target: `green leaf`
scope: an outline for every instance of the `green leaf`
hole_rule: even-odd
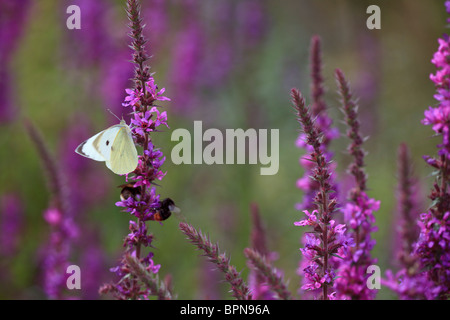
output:
[[[338,256],[340,255],[334,254],[336,253],[331,253],[330,255],[338,258],[343,260],[345,258]]]
[[[441,198],[439,197],[434,200],[432,202],[428,208],[428,210],[433,207],[437,206],[441,201]]]

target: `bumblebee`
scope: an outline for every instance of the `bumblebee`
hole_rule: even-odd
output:
[[[150,220],[155,221],[163,221],[169,218],[173,214],[171,213],[179,214],[180,210],[175,204],[173,200],[169,198],[166,198],[159,202],[159,208],[157,208]],[[140,188],[133,187],[134,183],[124,184],[119,186],[119,188],[122,188],[120,195],[121,200],[124,201],[130,197],[136,200],[136,196],[140,193]]]
[[[120,195],[120,199],[123,201],[124,201],[130,197],[131,197],[136,200],[136,195],[138,195],[140,191],[140,188],[136,188],[132,186],[135,184],[131,183],[126,183],[128,184],[123,184],[117,187],[122,188]]]
[[[157,221],[163,221],[169,218],[172,214],[173,213],[179,213],[180,209],[179,208],[175,206],[175,204],[173,200],[169,198],[167,198],[161,201],[160,202],[160,208],[158,208],[150,220]]]

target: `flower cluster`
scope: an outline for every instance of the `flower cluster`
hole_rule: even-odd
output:
[[[424,114],[425,118],[421,121],[425,125],[431,125],[436,134],[442,136],[442,144],[438,145],[439,151],[439,155],[449,156],[450,148],[450,81],[449,77],[450,73],[450,67],[448,61],[450,54],[450,39],[448,35],[444,35],[443,38],[438,39],[439,45],[438,51],[434,55],[432,62],[436,67],[438,69],[434,75],[430,75],[430,79],[434,82],[437,92],[434,97],[438,102],[438,107],[429,107]]]
[[[322,292],[321,299],[335,299],[335,292],[330,290],[334,287],[335,272],[330,260],[331,257],[340,254],[345,255],[348,247],[352,245],[352,240],[345,235],[345,225],[336,223],[332,218],[332,214],[337,210],[337,202],[336,198],[331,198],[330,193],[332,192],[331,179],[330,161],[326,159],[321,144],[323,134],[315,124],[309,111],[305,105],[305,102],[299,91],[292,89],[292,100],[298,116],[298,120],[301,124],[305,133],[306,143],[310,145],[313,149],[308,159],[315,164],[310,177],[320,185],[314,200],[315,211],[304,211],[308,218],[295,223],[298,226],[310,226],[313,231],[307,232],[305,248],[300,249],[309,264],[303,269],[307,282],[302,288],[306,290],[320,289]]]
[[[164,89],[158,90],[152,77],[146,83],[146,90],[140,89],[126,89],[128,95],[125,99],[124,107],[132,106],[134,116],[131,120],[130,128],[137,143],[143,146],[143,154],[138,156],[138,165],[129,180],[134,180],[132,188],[142,188],[139,192],[116,203],[116,206],[125,207],[124,211],[128,212],[143,221],[152,220],[153,213],[161,206],[160,199],[160,195],[156,194],[156,189],[152,186],[154,180],[162,180],[166,173],[161,170],[161,167],[164,163],[166,159],[161,150],[157,149],[153,144],[148,134],[157,131],[159,126],[164,125],[168,127],[166,111],[160,112],[157,106],[152,106],[150,110],[144,111],[141,106],[145,106],[144,102],[153,104],[155,100],[164,101],[170,101],[170,99],[162,95]],[[130,224],[130,230],[147,230],[141,226],[138,228],[132,228]]]
[[[170,101],[170,99],[162,95],[165,91],[164,88],[158,91],[158,88],[153,78],[151,76],[145,83],[145,88],[126,89],[127,96],[124,103],[122,103],[122,106],[126,107],[130,106],[134,107],[138,107],[142,104],[149,106],[153,104],[155,100],[164,101]]]
[[[311,211],[303,210],[307,218],[303,220],[293,223],[297,226],[311,226],[315,233],[306,233],[305,240],[305,247],[300,249],[301,253],[310,263],[304,270],[307,283],[300,289],[307,290],[315,290],[321,288],[324,283],[331,287],[336,276],[335,270],[326,270],[322,275],[318,269],[323,266],[322,259],[326,253],[321,245],[321,239],[314,234],[324,234],[323,226],[321,225],[317,210]],[[346,228],[345,224],[337,224],[335,220],[330,220],[326,230],[328,247],[328,255],[333,256],[344,257],[348,255],[350,247],[354,246],[353,238],[350,238],[345,234]],[[330,297],[334,298],[335,292]]]
[[[414,254],[414,246],[417,240],[419,233],[419,229],[417,223],[421,209],[418,202],[419,195],[417,193],[417,181],[413,178],[412,174],[409,151],[407,145],[404,143],[400,145],[398,155],[398,190],[397,194],[398,204],[396,221],[398,237],[394,243],[399,247],[397,257],[400,269],[395,273],[390,270],[386,271],[385,277],[381,283],[396,293],[401,300],[420,299],[427,299],[427,294],[430,284],[422,272],[420,272],[420,266],[418,256]]]
[[[337,297],[340,299],[347,299],[370,300],[375,297],[376,291],[369,289],[366,283],[368,277],[367,268],[376,263],[376,259],[371,257],[371,252],[376,242],[372,239],[371,234],[378,229],[374,225],[375,219],[373,212],[378,210],[380,206],[380,202],[368,197],[365,192],[360,192],[356,198],[354,203],[347,203],[342,210],[344,214],[344,221],[349,225],[349,233],[354,237],[355,245],[350,254],[345,257],[341,263],[339,270],[339,277],[336,282]]]
[[[51,207],[44,211],[44,218],[50,227],[51,231],[48,242],[44,249],[45,253],[42,268],[44,273],[43,276],[44,289],[49,299],[61,299],[62,297],[63,288],[65,288],[67,276],[66,272],[67,268],[70,264],[69,261],[73,239],[78,238],[78,229],[70,218],[59,208],[55,207]]]
[[[276,299],[277,296],[286,299],[290,299],[290,296],[281,280],[282,278],[282,272],[273,268],[270,264],[279,257],[276,252],[269,252],[267,245],[267,234],[260,215],[258,206],[254,202],[251,206],[252,227],[251,236],[251,247],[244,250],[244,253],[248,260],[248,264],[250,271],[248,278],[249,287],[252,293],[252,299],[257,300],[271,300]]]
[[[350,254],[342,259],[339,269],[339,277],[336,282],[337,299],[351,299],[366,300],[375,298],[376,290],[369,289],[366,283],[368,277],[367,268],[376,263],[376,259],[372,258],[371,253],[376,241],[372,238],[372,233],[378,229],[374,226],[375,220],[373,212],[378,210],[380,206],[380,202],[369,197],[366,192],[366,182],[367,178],[364,169],[364,159],[365,153],[362,146],[364,140],[360,134],[360,125],[357,116],[357,106],[352,97],[349,86],[342,71],[338,69],[336,72],[336,77],[337,83],[342,100],[342,109],[345,115],[348,128],[347,132],[347,136],[351,141],[348,150],[354,161],[349,166],[348,172],[353,176],[356,184],[354,188],[349,191],[349,201],[345,204],[341,210],[344,215],[344,220],[347,224],[349,228],[348,232],[354,238],[355,246],[351,250]]]
[[[138,156],[138,167],[127,176],[128,181],[133,181],[124,186],[130,191],[125,195],[122,191],[122,200],[115,204],[120,207],[124,207],[124,211],[135,217],[137,221],[130,221],[129,226],[130,232],[124,240],[124,246],[127,248],[119,266],[111,269],[121,280],[115,285],[106,285],[101,288],[102,293],[111,292],[115,297],[123,299],[144,299],[151,295],[158,295],[157,290],[147,284],[152,281],[143,281],[138,275],[134,275],[132,271],[136,269],[129,264],[129,257],[135,258],[151,274],[155,274],[159,271],[160,265],[156,265],[153,261],[153,253],[150,252],[142,258],[141,247],[151,247],[153,235],[148,233],[146,222],[150,220],[155,220],[154,215],[161,206],[160,196],[153,185],[155,180],[161,180],[166,174],[160,170],[165,160],[163,153],[154,146],[150,134],[157,131],[159,126],[164,125],[168,127],[167,120],[167,113],[158,111],[159,106],[155,105],[155,101],[170,101],[168,97],[163,96],[165,89],[159,90],[149,70],[144,64],[148,57],[144,49],[145,41],[142,34],[142,21],[140,17],[140,6],[137,1],[128,0],[128,13],[131,31],[130,36],[133,40],[130,47],[134,49],[133,61],[136,65],[135,76],[135,88],[126,90],[127,95],[123,104],[124,108],[133,108],[130,126],[135,142],[143,148],[143,153]]]
[[[321,46],[321,41],[319,36],[313,36],[311,40],[310,51],[310,72],[311,80],[310,93],[312,101],[310,110],[312,115],[315,119],[313,124],[322,132],[321,150],[324,154],[326,161],[329,162],[330,170],[334,172],[336,165],[331,160],[333,157],[333,153],[329,148],[332,141],[338,138],[340,134],[337,128],[333,127],[333,122],[327,112],[327,106],[324,99],[325,90],[323,82],[322,69]],[[296,204],[296,209],[301,211],[313,208],[314,198],[319,190],[320,184],[311,177],[315,164],[306,157],[301,157],[299,162],[304,171],[303,176],[297,180],[296,186],[303,192],[303,198],[302,202]],[[306,134],[301,132],[296,141],[296,146],[305,150],[306,154],[310,154],[314,152],[313,147],[306,142]],[[309,283],[307,279],[303,277],[303,270],[308,267],[310,262],[306,259],[301,259],[299,265],[297,273],[302,277],[302,281],[305,285]],[[334,179],[334,174],[329,176],[331,188],[334,192],[329,194],[331,199],[337,198],[338,194],[338,186]],[[304,233],[302,241],[304,243],[308,242]],[[314,292],[309,291],[308,294],[314,295]],[[303,291],[302,296],[307,296]]]
[[[48,186],[51,196],[50,202],[47,210],[45,210],[43,216],[49,227],[50,231],[49,239],[42,249],[41,257],[42,279],[44,290],[48,298],[53,299],[62,299],[64,290],[66,288],[67,268],[70,264],[69,261],[73,248],[73,243],[78,237],[80,233],[79,229],[74,220],[73,209],[69,200],[69,191],[66,183],[67,179],[64,172],[55,160],[48,149],[41,134],[33,124],[27,120],[25,126],[31,139],[35,145],[41,159],[48,182]]]
[[[432,60],[437,69],[435,74],[430,75],[430,79],[434,82],[436,89],[435,99],[439,102],[436,107],[430,107],[425,111],[422,123],[426,125],[431,125],[436,135],[442,137],[442,143],[438,145],[438,159],[428,156],[424,157],[429,166],[434,167],[436,179],[429,197],[432,201],[432,205],[427,212],[421,215],[419,240],[414,251],[420,258],[421,267],[425,269],[426,277],[433,285],[427,292],[428,297],[443,299],[449,298],[450,286],[450,195],[448,188],[450,173],[450,77],[450,39],[448,35],[444,35],[439,41],[439,47]],[[450,8],[450,2],[446,1],[446,7]]]
[[[421,215],[421,223],[420,221],[421,232],[416,250],[416,254],[418,254],[421,260],[421,265],[429,268],[427,271],[427,279],[435,284],[425,293],[430,300],[435,298],[444,299],[448,298],[450,291],[450,212],[446,211],[443,216],[437,218],[435,210],[431,210]]]

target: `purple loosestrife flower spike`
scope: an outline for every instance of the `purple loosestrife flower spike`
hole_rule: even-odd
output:
[[[212,244],[208,236],[206,236],[187,223],[181,222],[179,226],[180,230],[188,237],[189,241],[195,245],[198,249],[202,250],[209,261],[217,265],[218,269],[224,273],[226,281],[230,283],[232,292],[234,297],[239,300],[251,300],[252,296],[248,287],[234,266],[230,265],[230,260],[225,253],[221,253],[217,244]]]
[[[323,82],[321,54],[321,41],[319,36],[314,36],[311,40],[310,58],[311,78],[312,79],[310,92],[312,100],[311,107],[311,114],[315,119],[315,123],[323,134],[321,146],[327,160],[333,158],[333,153],[328,149],[331,142],[339,137],[339,133],[337,129],[332,127],[332,121],[327,112],[327,106],[323,97],[325,90]],[[297,187],[304,192],[303,202],[297,205],[298,210],[310,209],[313,202],[314,197],[317,193],[319,184],[315,181],[310,179],[313,164],[306,159],[302,158],[300,162],[305,171],[303,177],[297,181]],[[303,148],[308,154],[312,151],[310,146],[305,141],[305,134],[301,133],[298,138],[296,143],[298,147]],[[337,192],[338,186],[331,180],[332,189]],[[330,196],[334,198],[338,195],[334,193]]]
[[[140,272],[141,267],[154,274],[158,273],[160,266],[154,263],[152,251],[143,257],[142,247],[152,247],[153,235],[148,233],[146,222],[150,220],[157,220],[155,214],[162,205],[159,193],[157,195],[154,181],[162,179],[165,175],[160,168],[166,159],[163,154],[153,143],[150,134],[158,131],[158,127],[162,125],[167,126],[167,112],[159,112],[159,107],[155,103],[159,101],[170,101],[168,97],[163,96],[165,89],[159,89],[150,73],[150,68],[145,64],[149,57],[145,49],[146,40],[143,35],[143,21],[140,15],[141,8],[138,0],[127,0],[127,12],[130,31],[129,35],[132,40],[130,46],[133,50],[132,61],[135,65],[134,88],[126,90],[127,96],[123,104],[125,108],[132,109],[132,118],[130,126],[135,142],[143,148],[143,154],[138,156],[138,166],[128,177],[128,181],[136,191],[115,204],[119,207],[124,207],[124,211],[135,217],[137,221],[131,220],[129,224],[130,232],[123,242],[126,249],[120,265],[112,269],[121,279],[118,283],[105,285],[100,289],[101,293],[111,292],[118,299],[146,299],[153,294],[161,297],[147,277]],[[129,255],[139,262],[139,268],[130,267]]]
[[[336,275],[330,259],[332,255],[342,256],[351,244],[351,240],[346,238],[345,233],[345,225],[341,224],[337,225],[335,220],[332,220],[332,215],[336,211],[337,203],[336,198],[332,199],[330,195],[332,188],[330,184],[331,178],[330,161],[327,160],[322,149],[322,143],[323,135],[318,126],[316,126],[301,94],[298,90],[292,89],[291,93],[292,101],[297,114],[298,122],[302,125],[305,136],[305,142],[313,148],[309,158],[315,165],[313,169],[311,178],[319,184],[318,191],[314,199],[314,209],[311,213],[307,210],[303,210],[308,218],[294,223],[297,226],[310,226],[312,230],[307,233],[305,248],[300,249],[303,255],[310,263],[303,270],[307,283],[301,288],[305,290],[315,290],[319,289],[323,292],[320,298],[325,300],[334,299],[335,293],[333,290],[334,282]]]
[[[52,197],[50,203],[49,207],[44,213],[44,218],[50,227],[50,234],[48,242],[44,249],[44,256],[42,265],[44,290],[49,299],[62,299],[64,290],[66,287],[66,272],[67,268],[70,264],[69,259],[72,248],[72,243],[74,239],[78,237],[78,227],[74,224],[72,213],[68,204],[68,192],[63,173],[48,149],[40,133],[30,121],[26,120],[24,124],[27,131],[38,151],[47,175],[49,188]]]
[[[126,261],[133,274],[134,274],[150,289],[149,291],[151,295],[157,296],[159,300],[172,300],[172,294],[169,289],[164,282],[159,280],[158,274],[151,270],[135,257],[128,255],[125,258]]]
[[[398,153],[398,199],[398,209],[401,219],[399,229],[400,236],[402,243],[398,258],[403,266],[407,268],[411,267],[416,257],[412,256],[413,250],[420,231],[416,223],[419,217],[420,212],[417,190],[418,186],[417,181],[413,175],[412,171],[411,158],[408,146],[404,143],[402,143],[399,148]]]
[[[328,115],[327,110],[328,108],[324,99],[325,90],[322,72],[321,41],[319,36],[313,36],[311,40],[310,49],[310,71],[311,83],[310,87],[311,103],[311,114],[315,120],[315,124],[323,134],[321,145],[322,150],[327,160],[332,159],[333,155],[329,148],[332,141],[340,136],[337,128],[332,127],[332,120]],[[297,180],[297,187],[304,192],[302,203],[297,204],[296,207],[299,210],[309,210],[313,207],[314,198],[319,189],[319,183],[311,178],[314,164],[305,157],[301,157],[300,164],[304,170],[303,177]],[[301,133],[297,140],[297,146],[304,149],[308,155],[313,149],[305,142],[305,133]],[[330,178],[331,187],[334,192],[329,194],[332,200],[337,197],[338,186],[333,180],[333,174]],[[299,265],[298,272],[301,277],[303,270],[309,263],[307,259],[302,259]],[[330,169],[334,170],[336,164],[332,163]],[[309,282],[303,276],[302,283]],[[302,242],[306,241],[306,234],[304,234]],[[313,296],[314,292],[310,291],[308,295]]]
[[[272,291],[276,293],[280,299],[287,300],[291,300],[292,298],[291,293],[287,289],[287,285],[284,281],[282,276],[278,270],[272,267],[270,263],[265,256],[261,255],[257,250],[250,248],[244,249],[244,253],[246,257],[250,262],[253,267],[258,273],[258,275],[262,276]]]
[[[345,115],[348,128],[347,135],[351,142],[348,148],[350,154],[353,158],[353,162],[349,165],[349,173],[354,177],[356,185],[350,192],[349,200],[343,208],[344,220],[349,227],[348,233],[354,238],[355,243],[355,247],[350,249],[350,254],[345,257],[341,263],[336,284],[337,298],[342,299],[370,300],[375,298],[376,290],[369,289],[367,285],[367,268],[376,263],[376,259],[372,258],[371,254],[375,241],[370,235],[378,229],[374,226],[375,220],[373,212],[378,210],[381,202],[370,198],[366,193],[366,184],[367,180],[364,168],[364,159],[365,153],[362,146],[364,140],[361,136],[359,122],[357,118],[357,106],[353,99],[349,86],[342,71],[338,69],[336,71],[336,79],[342,101],[342,109]]]
[[[316,116],[320,114],[327,109],[326,103],[323,99],[324,94],[325,90],[323,83],[322,69],[321,46],[321,41],[320,37],[316,35],[312,37],[311,41],[310,50],[310,69],[311,67],[310,75],[312,80],[310,89],[312,102],[311,111],[314,116]]]
[[[336,71],[336,78],[342,101],[342,110],[346,117],[346,123],[348,127],[347,136],[352,142],[347,149],[353,158],[354,162],[350,164],[349,171],[354,177],[356,181],[356,188],[355,192],[366,190],[366,182],[367,178],[364,169],[364,159],[365,153],[362,147],[364,140],[360,134],[360,124],[357,117],[358,107],[352,99],[352,94],[348,83],[342,71],[338,69]]]
[[[251,249],[264,260],[268,267],[266,270],[270,270],[270,263],[275,260],[278,256],[276,252],[269,252],[267,248],[266,237],[266,232],[260,217],[258,205],[256,203],[252,203],[250,208],[252,221],[251,242]],[[268,284],[266,277],[257,266],[253,267],[254,265],[252,261],[248,261],[251,269],[249,274],[248,281],[252,294],[252,298],[255,300],[268,300],[276,298],[274,292]]]
[[[425,125],[431,125],[436,135],[441,137],[442,143],[438,145],[438,158],[433,158],[428,156],[424,158],[429,165],[435,168],[435,174],[436,178],[429,196],[432,202],[427,212],[422,214],[419,224],[421,231],[415,252],[420,258],[421,265],[425,270],[426,277],[433,285],[427,292],[428,299],[448,299],[450,295],[450,194],[448,188],[450,180],[450,83],[450,38],[446,33],[442,38],[438,39],[439,47],[432,60],[437,69],[435,74],[430,75],[430,79],[434,82],[436,89],[435,99],[439,102],[436,107],[429,107],[424,114],[425,118],[421,121]],[[447,9],[450,7],[449,2],[445,2]]]
[[[414,254],[414,249],[419,233],[419,229],[416,223],[419,217],[420,211],[417,202],[417,181],[413,178],[409,150],[406,144],[402,143],[399,148],[398,153],[398,200],[399,226],[398,230],[401,243],[400,249],[397,257],[400,263],[400,270],[395,274],[390,270],[386,271],[386,279],[382,279],[382,284],[386,286],[398,294],[399,298],[403,300],[417,299],[422,300],[427,299],[426,293],[431,284],[427,280],[425,275],[420,271],[420,261],[418,256]]]

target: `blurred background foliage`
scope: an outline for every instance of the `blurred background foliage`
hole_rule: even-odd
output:
[[[428,76],[435,70],[430,62],[438,39],[445,31],[446,17],[443,0],[423,1],[417,0],[375,1],[381,8],[381,30],[368,30],[366,9],[373,1],[357,0],[304,0],[184,1],[142,0],[151,66],[156,82],[173,101],[162,103],[168,113],[170,129],[152,136],[167,158],[163,168],[167,173],[158,190],[162,196],[174,199],[187,221],[209,235],[231,257],[231,261],[246,278],[248,270],[242,251],[249,246],[251,227],[250,204],[257,203],[265,227],[269,249],[280,255],[273,265],[283,271],[293,292],[297,292],[299,280],[296,270],[301,256],[299,250],[303,229],[292,225],[303,216],[293,206],[302,200],[302,194],[295,186],[303,171],[298,161],[303,152],[294,145],[300,129],[290,104],[290,89],[297,86],[309,100],[309,44],[312,35],[320,35],[322,42],[326,97],[333,122],[345,133],[334,77],[334,68],[342,68],[359,100],[362,134],[370,137],[366,144],[369,196],[381,201],[381,209],[375,213],[379,230],[374,235],[377,243],[373,252],[383,272],[388,268],[395,268],[393,237],[395,230],[397,148],[402,141],[409,145],[422,188],[421,196],[425,208],[431,179],[421,155],[435,155],[437,140],[431,137],[431,129],[420,124],[425,108],[433,104],[434,87]],[[47,177],[35,147],[24,129],[23,119],[29,119],[41,132],[47,146],[60,166],[75,205],[74,216],[80,235],[73,245],[70,262],[82,266],[82,291],[66,293],[81,298],[98,298],[95,288],[114,277],[110,270],[120,256],[130,217],[115,206],[124,177],[116,176],[101,163],[83,158],[73,152],[78,143],[118,121],[106,109],[126,118],[126,110],[120,107],[133,72],[126,26],[125,1],[58,1],[54,0],[20,1],[21,19],[16,19],[18,13],[6,10],[10,1],[2,0],[0,4],[3,34],[19,29],[14,45],[3,44],[0,49],[9,55],[0,66],[8,84],[2,86],[0,138],[0,191],[2,202],[2,231],[6,236],[6,201],[16,199],[12,206],[17,210],[14,230],[7,239],[11,249],[0,256],[0,299],[30,299],[45,298],[41,283],[41,250],[49,235],[49,227],[42,216],[50,201]],[[177,128],[192,130],[194,120],[203,120],[203,128],[263,128],[280,130],[280,167],[276,176],[259,175],[260,165],[175,165],[169,160],[172,148],[171,131]],[[217,271],[184,238],[178,227],[179,220],[173,217],[162,223],[148,223],[155,237],[154,261],[161,264],[160,276],[171,275],[174,292],[182,299],[229,298],[228,285]],[[348,140],[343,136],[332,145],[338,165],[339,181],[346,181],[349,158],[345,151]],[[66,8],[71,3],[81,7],[81,30],[68,30]],[[378,299],[396,298],[386,288],[378,293]],[[93,259],[83,269],[87,250]]]

